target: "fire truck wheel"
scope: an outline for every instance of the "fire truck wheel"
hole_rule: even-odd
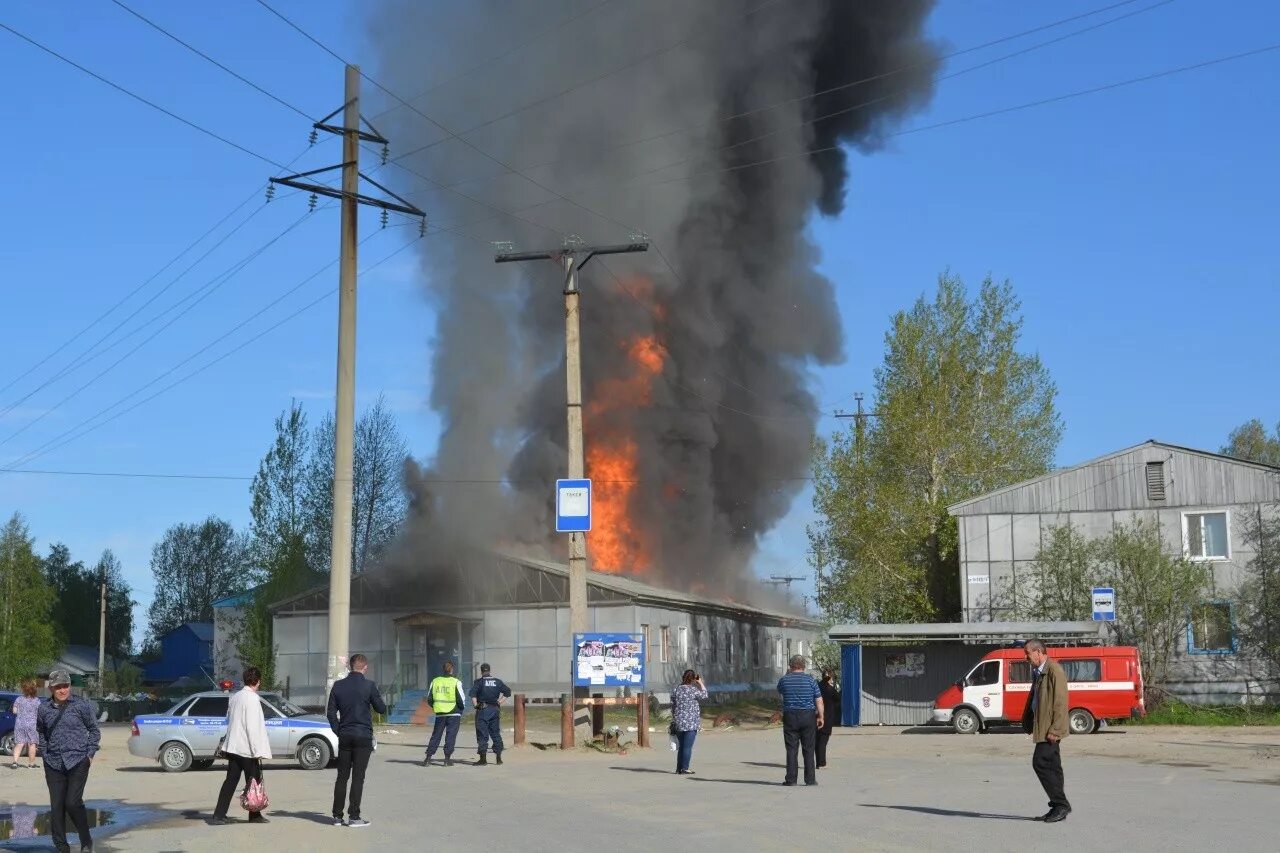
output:
[[[1078,708],[1070,711],[1069,716],[1069,729],[1072,734],[1085,734],[1095,732],[1096,723],[1095,719],[1089,711],[1082,708]]]
[[[953,712],[952,721],[953,727],[956,732],[962,734],[973,734],[979,732],[982,727],[980,718],[972,709],[966,708],[958,708]]]

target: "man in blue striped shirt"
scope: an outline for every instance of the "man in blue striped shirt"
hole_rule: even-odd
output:
[[[782,710],[784,741],[786,749],[786,776],[783,785],[792,786],[797,784],[798,769],[797,750],[803,748],[806,785],[816,785],[815,748],[817,730],[823,726],[824,709],[819,686],[813,677],[805,673],[805,658],[799,654],[789,660],[789,672],[779,680],[777,689],[782,696]]]

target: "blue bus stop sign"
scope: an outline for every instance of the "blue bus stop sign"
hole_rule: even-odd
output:
[[[1115,621],[1115,597],[1114,588],[1104,587],[1092,588],[1092,617],[1094,621]]]
[[[589,532],[591,528],[591,479],[561,479],[556,481],[556,532]]]

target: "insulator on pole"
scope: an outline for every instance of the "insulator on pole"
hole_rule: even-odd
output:
[[[426,234],[427,224],[424,216],[423,218],[420,219],[419,230],[419,237],[424,237]]]
[[[316,193],[312,193],[309,198],[309,211],[313,213],[316,209],[318,202],[318,197]]]
[[[275,195],[275,183],[269,183],[266,192],[266,202],[268,203],[272,201]]]
[[[381,226],[384,230],[387,226],[389,216],[388,211],[384,208],[381,212]]]
[[[313,145],[317,142],[318,138],[318,132],[314,127],[309,136],[309,144]]]
[[[386,165],[388,161],[389,157],[389,145],[384,143],[381,153],[381,165]]]

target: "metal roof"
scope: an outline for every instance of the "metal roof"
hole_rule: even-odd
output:
[[[892,624],[849,624],[832,626],[827,633],[831,640],[843,643],[875,641],[880,642],[906,640],[930,642],[991,639],[1002,643],[1014,639],[1034,638],[1050,641],[1101,639],[1103,623],[1088,621],[1057,621],[1053,622],[993,622]]]
[[[821,623],[806,615],[762,608],[746,603],[683,592],[649,584],[624,575],[588,571],[587,576],[588,585],[618,593],[638,601],[657,604],[673,604],[706,609],[727,610],[767,617],[781,621],[800,623],[815,627]],[[568,566],[561,563],[499,551],[497,552],[515,561],[555,574],[568,576]]]
[[[1075,465],[1054,469],[1040,476],[1008,485],[950,505],[946,508],[951,515],[969,514],[958,512],[986,500],[1035,484],[1056,478],[1074,471],[1106,463],[1116,458],[1145,447],[1158,447],[1237,465],[1271,473],[1280,473],[1280,468],[1268,465],[1208,451],[1171,444],[1154,439],[1150,439],[1142,443],[1111,452]]]

